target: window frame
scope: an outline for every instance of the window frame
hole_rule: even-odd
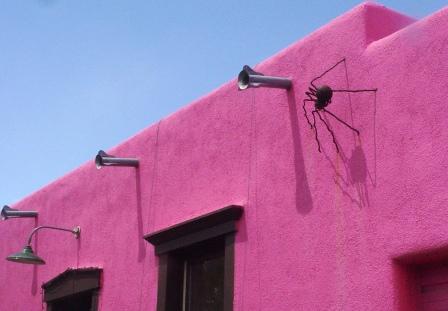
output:
[[[98,310],[98,302],[102,269],[98,268],[81,268],[77,269],[68,269],[54,278],[42,285],[43,293],[43,300],[47,305],[47,311],[51,311],[55,301],[82,293],[90,292],[92,298],[91,305],[91,311],[95,311]]]
[[[182,303],[178,300],[182,298],[183,284],[182,274],[183,265],[176,254],[180,250],[184,249],[212,239],[221,237],[224,241],[224,311],[233,311],[234,281],[234,251],[235,235],[237,231],[237,222],[241,217],[244,209],[240,206],[232,205],[204,215],[181,223],[156,232],[145,235],[144,239],[155,246],[155,253],[159,258],[158,294],[157,295],[157,311],[178,311],[178,306]]]

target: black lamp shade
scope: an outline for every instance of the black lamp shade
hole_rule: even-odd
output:
[[[32,247],[28,245],[24,247],[24,249],[20,252],[9,255],[6,259],[10,261],[27,264],[43,265],[45,262],[43,259],[38,256],[34,254]]]

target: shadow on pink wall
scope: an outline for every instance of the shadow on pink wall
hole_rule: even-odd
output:
[[[307,214],[313,209],[313,203],[305,168],[304,162],[302,145],[300,137],[300,131],[297,112],[297,106],[294,87],[288,93],[288,102],[291,126],[292,137],[293,141],[294,161],[295,179],[296,183],[295,192],[295,196],[296,208],[299,213],[303,215]]]
[[[144,234],[143,229],[143,220],[142,203],[141,184],[141,180],[140,171],[141,170],[137,169],[135,170],[136,174],[136,196],[137,210],[136,214],[137,218],[138,234],[137,238],[138,244],[138,262],[141,262],[146,256],[145,240],[143,238]]]

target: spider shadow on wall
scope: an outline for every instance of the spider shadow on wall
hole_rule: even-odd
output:
[[[343,59],[319,76],[313,79],[303,101],[303,107],[308,124],[314,132],[318,151],[323,153],[334,172],[334,182],[343,195],[349,198],[351,202],[359,207],[370,206],[370,202],[367,184],[368,180],[376,188],[376,101],[377,89],[350,89],[346,60]],[[339,96],[335,99],[336,107],[348,103],[350,120],[348,123],[326,108],[331,102],[333,94],[341,94],[346,93],[346,98]],[[365,125],[361,132],[355,127],[352,97],[356,98],[356,106],[362,105],[363,109],[362,120],[357,119],[357,123]],[[344,150],[347,144],[347,139],[342,144],[338,141],[334,126],[341,128],[337,135],[352,135],[353,145],[350,156]],[[329,154],[334,150],[324,148],[326,139],[322,134],[326,128],[338,157],[336,165]],[[333,89],[327,85],[321,83],[321,79],[331,81],[346,81],[344,86],[337,85],[338,89]],[[331,75],[326,75],[339,67],[339,78],[330,80]],[[306,107],[310,104],[315,104],[312,113],[312,121],[308,117]],[[371,150],[367,158],[364,150],[366,146]],[[364,135],[371,134],[372,140],[365,139]],[[371,131],[367,131],[368,125],[372,126]],[[343,166],[341,170],[339,163],[340,159]],[[338,72],[334,72],[332,76],[337,76]],[[318,130],[320,121],[322,130]],[[368,146],[370,141],[372,142],[372,146]],[[361,92],[365,94],[360,96]],[[368,163],[371,163],[369,169]],[[344,66],[337,66],[343,64]]]

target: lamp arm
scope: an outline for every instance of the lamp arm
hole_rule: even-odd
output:
[[[35,228],[34,228],[30,234],[28,240],[27,245],[30,245],[32,237],[35,233],[36,232],[41,229],[52,229],[57,230],[70,232],[75,235],[75,238],[78,239],[80,234],[80,227],[78,226],[73,229],[68,229],[50,226],[39,226]]]

